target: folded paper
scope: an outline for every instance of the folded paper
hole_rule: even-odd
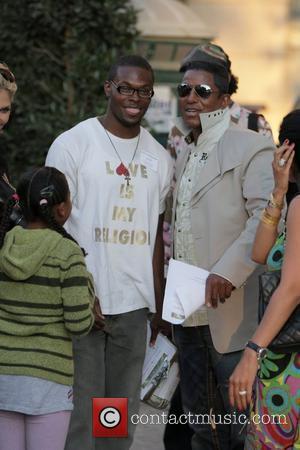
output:
[[[205,285],[209,272],[201,268],[172,259],[170,259],[163,307],[163,319],[173,324],[181,324],[191,315],[202,307],[205,302]]]

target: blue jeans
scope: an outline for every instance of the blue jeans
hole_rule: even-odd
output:
[[[194,432],[192,439],[192,450],[240,450],[244,449],[245,431],[246,427],[242,424],[246,421],[245,413],[239,413],[230,407],[228,393],[228,380],[241,356],[241,352],[236,352],[225,354],[218,353],[214,348],[210,332],[209,326],[190,327],[174,326],[174,334],[175,342],[178,348],[181,381],[180,382],[183,408],[186,415],[190,413],[193,421],[190,425]],[[214,422],[213,426],[209,421],[209,415],[213,416]]]

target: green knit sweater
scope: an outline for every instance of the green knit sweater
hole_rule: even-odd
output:
[[[73,363],[71,333],[77,336],[87,334],[93,325],[92,307],[94,300],[94,289],[81,250],[78,245],[50,229],[24,229],[18,226],[7,233],[0,255],[0,374],[24,375],[38,377],[70,386],[73,382]]]

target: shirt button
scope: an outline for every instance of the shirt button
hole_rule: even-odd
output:
[[[182,255],[178,255],[178,258],[181,259],[182,257]]]
[[[194,157],[197,157],[198,155],[198,153],[194,153]]]
[[[178,229],[178,232],[181,232],[181,229]]]
[[[191,182],[191,179],[189,177],[188,181]]]
[[[182,202],[182,206],[186,206],[186,205],[185,201],[183,204]]]

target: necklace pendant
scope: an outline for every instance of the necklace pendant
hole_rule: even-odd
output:
[[[126,166],[121,162],[119,166],[116,168],[116,172],[119,176],[123,175],[126,176],[124,177],[129,176],[129,172]]]
[[[126,184],[127,182],[127,188],[130,184],[130,182],[131,178],[129,174],[125,176]]]

